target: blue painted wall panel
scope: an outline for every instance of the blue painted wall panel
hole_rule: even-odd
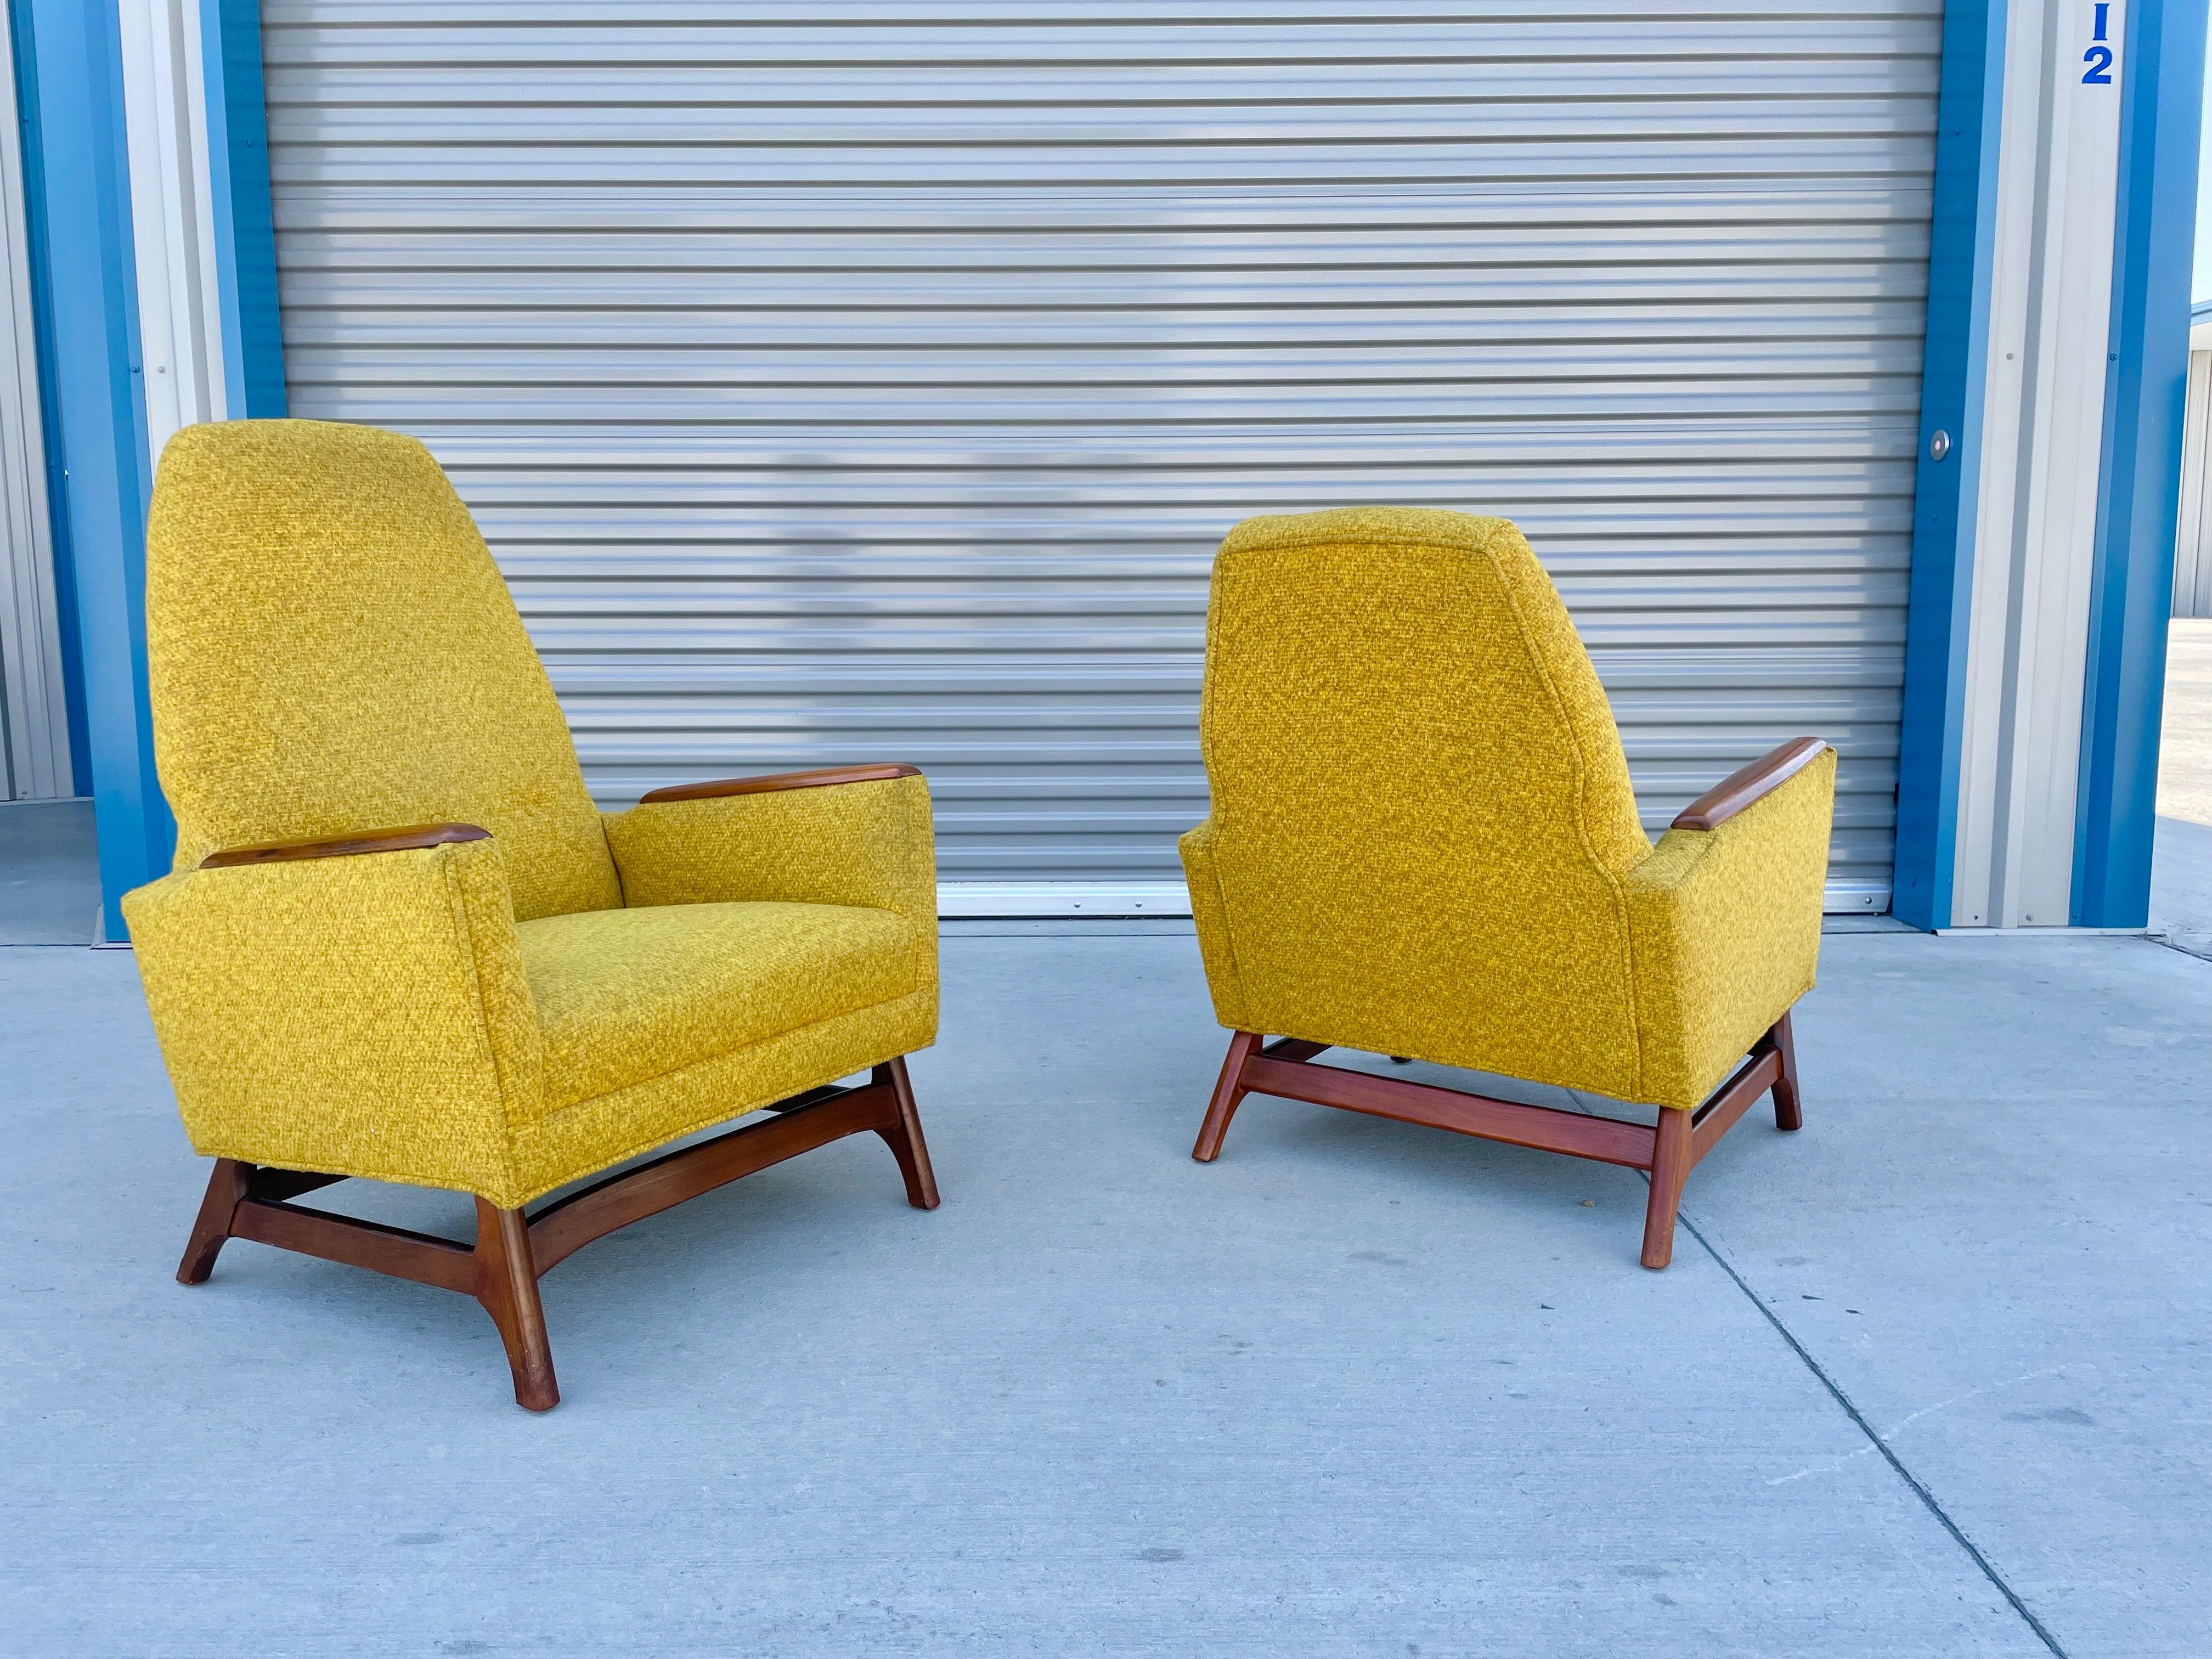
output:
[[[202,0],[202,36],[208,107],[210,184],[223,328],[228,409],[234,417],[281,417],[287,412],[268,151],[260,18],[258,0]]]
[[[1908,611],[1893,913],[1917,927],[1950,926],[1966,651],[1981,453],[2005,40],[2003,0],[1954,0],[1945,11],[1926,337]],[[1933,459],[1930,441],[1940,430],[1949,441],[1945,459]]]
[[[64,527],[75,604],[107,937],[124,938],[119,895],[167,868],[175,828],[155,775],[147,696],[143,621],[144,521],[149,488],[129,213],[116,9],[85,0],[18,0],[16,45],[35,96],[27,102],[26,163],[42,202],[43,353],[51,385],[47,437],[59,474],[53,508]]]
[[[2148,920],[2159,746],[2186,386],[2192,252],[2206,38],[2206,0],[2131,0],[2122,71],[2123,107],[2109,376],[2097,544],[2091,597],[2072,919],[2076,926],[2136,927]]]

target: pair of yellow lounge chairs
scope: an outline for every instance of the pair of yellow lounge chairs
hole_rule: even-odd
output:
[[[226,1239],[241,1237],[477,1296],[501,1333],[521,1405],[545,1410],[558,1398],[536,1281],[581,1243],[787,1157],[864,1130],[887,1141],[917,1207],[939,1200],[902,1057],[934,1040],[939,980],[930,800],[913,767],[851,767],[658,790],[621,814],[595,809],[550,686],[468,512],[416,441],[366,428],[289,421],[205,424],[179,433],[162,458],[149,526],[146,615],[157,762],[179,830],[174,872],[124,901],[154,1020],[193,1146],[218,1160],[178,1277],[203,1282]],[[1194,1154],[1210,1161],[1245,1092],[1282,1095],[1650,1170],[1644,1264],[1666,1266],[1683,1176],[1755,1097],[1771,1090],[1784,1127],[1798,1122],[1787,1012],[1814,981],[1834,754],[1809,738],[1778,750],[1694,805],[1654,848],[1641,828],[1607,703],[1558,596],[1512,525],[1440,511],[1368,510],[1250,520],[1224,544],[1213,581],[1202,727],[1212,815],[1182,842],[1217,1017],[1236,1034]],[[1656,1127],[1315,1063],[1330,1046],[1417,1058],[1658,1107]],[[295,1200],[349,1176],[449,1188],[476,1197],[473,1246],[333,1215]],[[527,1207],[684,1136],[764,1108],[775,1115]]]

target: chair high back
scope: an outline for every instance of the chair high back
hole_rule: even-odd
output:
[[[1607,699],[1559,596],[1516,528],[1507,520],[1422,509],[1361,509],[1248,520],[1228,537],[1214,568],[1202,719],[1202,747],[1212,793],[1212,861],[1237,975],[1251,1003],[1247,1026],[1376,1051],[1420,1054],[1520,1077],[1618,1091],[1632,1086],[1638,1030],[1624,877],[1650,854]]]
[[[151,698],[160,779],[178,821],[177,869],[225,848],[440,822],[472,823],[490,831],[499,845],[519,920],[622,905],[621,889],[562,713],[506,587],[467,510],[418,441],[367,427],[286,419],[210,423],[183,428],[162,454],[149,523],[146,603]]]

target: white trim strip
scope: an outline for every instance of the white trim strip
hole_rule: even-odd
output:
[[[1187,890],[1182,883],[981,883],[943,882],[938,885],[939,918],[1046,919],[1068,917],[1191,916],[1192,911]],[[1828,914],[1882,914],[1889,909],[1889,886],[1862,882],[1830,883],[1825,894],[1824,910]]]

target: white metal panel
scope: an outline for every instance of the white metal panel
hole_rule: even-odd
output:
[[[1564,592],[1613,697],[1650,823],[1779,739],[1816,731],[1843,750],[1832,903],[1882,908],[1889,873],[1940,21],[1938,0],[1635,7],[1577,0],[1505,14],[1419,0],[1376,11],[1321,3],[650,0],[269,0],[264,27],[289,392],[295,413],[400,427],[428,441],[479,516],[562,695],[600,797],[726,772],[879,757],[919,762],[932,775],[949,908],[1150,908],[1180,888],[1173,839],[1206,810],[1194,735],[1206,577],[1219,535],[1247,514],[1387,501],[1508,514],[1522,522]]]
[[[2182,470],[2178,519],[2172,614],[2177,618],[2212,617],[2212,547],[2207,547],[2207,537],[2212,537],[2212,513],[2208,513],[2208,492],[2212,492],[2212,468],[2208,468],[2208,452],[2212,450],[2212,349],[2193,349],[2189,358]]]
[[[2070,919],[2080,737],[2109,337],[2122,63],[2114,65],[2112,84],[2083,84],[2082,52],[2091,11],[2068,0],[2019,0],[2009,16],[1990,307],[1990,341],[1963,727],[1953,924],[1960,927],[2067,926]],[[2115,0],[2106,16],[2114,52],[2125,38],[2125,0]]]
[[[0,551],[0,799],[69,797],[76,793],[70,750],[56,579],[53,563],[25,205],[23,159],[13,76],[0,75],[0,279],[5,282],[5,316],[0,316],[0,534],[6,541]],[[10,19],[0,7],[0,63],[13,64]]]
[[[143,386],[150,459],[157,459],[168,438],[182,425],[224,417],[226,401],[208,150],[200,0],[118,0]]]

